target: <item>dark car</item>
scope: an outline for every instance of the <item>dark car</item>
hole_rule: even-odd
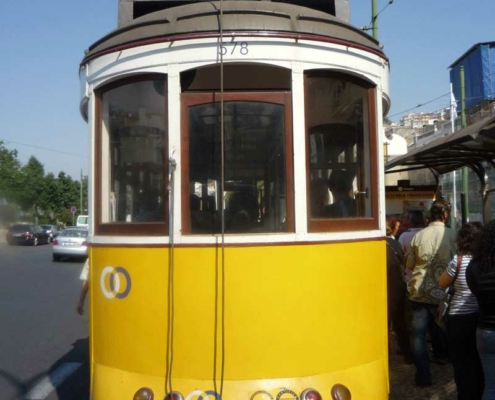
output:
[[[49,243],[49,236],[46,232],[41,226],[32,224],[13,224],[8,230],[6,235],[6,239],[9,245],[20,244],[27,244],[35,246],[39,244],[45,244]]]
[[[59,233],[59,231],[56,225],[41,225],[42,228],[45,229],[46,232],[49,236],[49,241],[52,242],[56,238]]]

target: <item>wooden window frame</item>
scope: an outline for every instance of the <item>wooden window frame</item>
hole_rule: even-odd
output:
[[[306,169],[307,186],[306,190],[308,202],[307,203],[307,218],[308,232],[316,233],[321,232],[354,231],[379,229],[379,198],[378,175],[377,127],[376,102],[375,98],[376,92],[376,87],[370,83],[354,76],[339,72],[319,70],[314,71],[306,71],[304,78],[305,114]],[[309,111],[308,106],[308,89],[307,80],[312,77],[318,77],[339,78],[355,84],[367,90],[368,94],[368,102],[369,124],[368,129],[369,139],[370,175],[370,189],[372,217],[340,218],[315,218],[311,217],[310,201],[311,189],[310,171],[311,173],[309,125],[307,116]],[[362,167],[357,171],[360,176],[360,181],[363,182],[365,177],[365,172]],[[363,188],[358,188],[358,190],[363,190]]]
[[[165,118],[164,125],[166,128],[166,133],[163,139],[164,145],[163,153],[164,167],[163,175],[164,177],[164,188],[168,188],[168,142],[169,138],[168,125],[168,80],[166,74],[146,74],[142,75],[121,79],[104,86],[95,91],[95,159],[94,163],[95,169],[94,219],[95,223],[94,231],[96,235],[129,236],[169,236],[168,212],[169,198],[167,190],[164,191],[164,221],[150,222],[102,222],[102,185],[103,181],[102,172],[103,153],[102,144],[102,96],[107,92],[118,87],[130,84],[146,81],[162,80],[164,83],[164,104]]]
[[[295,229],[294,186],[293,163],[292,113],[292,105],[291,92],[287,91],[268,92],[262,91],[255,92],[230,92],[224,93],[224,102],[235,101],[252,101],[279,104],[285,107],[284,125],[285,135],[286,193],[287,208],[286,209],[286,233],[293,233]],[[221,96],[219,92],[186,92],[181,94],[181,178],[182,185],[181,189],[182,197],[181,201],[182,207],[182,233],[186,235],[197,235],[191,232],[191,218],[189,204],[189,119],[188,111],[189,107],[197,105],[220,102]],[[248,232],[238,232],[234,233],[227,233],[230,235],[251,235],[254,233]],[[276,234],[285,232],[261,232],[255,234]]]

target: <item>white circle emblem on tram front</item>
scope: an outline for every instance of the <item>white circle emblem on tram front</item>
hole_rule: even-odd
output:
[[[120,267],[114,267],[108,266],[103,268],[100,279],[100,285],[103,295],[107,298],[111,299],[115,298],[120,299],[126,298],[131,289],[131,279],[129,274],[124,268]],[[126,282],[122,284],[121,278]],[[107,275],[110,275],[107,283]]]

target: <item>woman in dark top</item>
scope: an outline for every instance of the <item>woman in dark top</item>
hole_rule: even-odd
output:
[[[483,396],[483,400],[491,400],[495,399],[495,219],[483,227],[480,243],[473,260],[469,265],[466,272],[466,279],[470,290],[477,297],[479,308],[479,317],[477,333],[477,343],[478,349],[483,366],[485,378],[485,388]]]

